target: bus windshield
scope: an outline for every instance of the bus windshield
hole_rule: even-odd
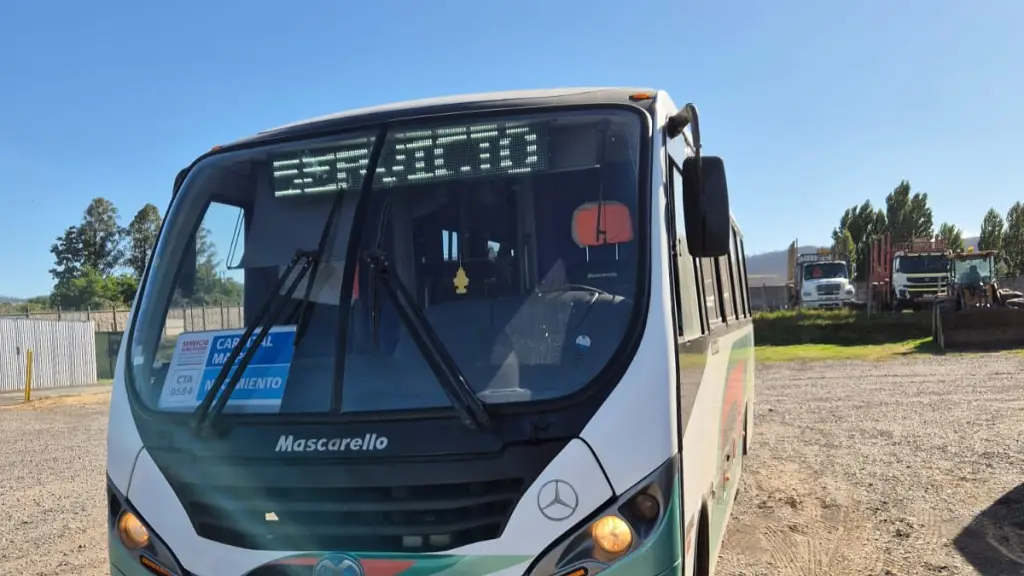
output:
[[[907,255],[897,258],[896,263],[896,272],[904,274],[945,274],[948,270],[948,259],[943,255],[932,254],[932,255],[923,254],[921,255]]]
[[[387,130],[368,198],[360,198],[377,132],[350,133],[329,138],[214,154],[198,163],[187,176],[169,210],[140,299],[131,342],[130,380],[149,409],[192,411],[216,375],[188,369],[183,337],[204,327],[176,322],[178,307],[209,303],[210,285],[237,284],[241,308],[234,329],[249,323],[266,302],[283,298],[286,304],[266,345],[287,348],[290,359],[271,400],[241,408],[233,395],[225,412],[316,413],[410,410],[451,406],[424,355],[381,284],[375,263],[386,262],[389,275],[406,290],[475,393],[486,403],[528,402],[559,397],[579,390],[601,373],[621,343],[632,317],[639,278],[638,195],[642,122],[640,114],[615,108],[568,112],[398,125]],[[334,200],[341,201],[311,289],[308,273],[290,295],[279,286],[282,273],[298,250],[316,250]],[[211,256],[210,243],[231,244],[231,258]],[[203,382],[197,389],[181,385],[185,373]],[[271,380],[244,377],[245,387],[258,388]],[[346,262],[351,241],[357,243],[355,263]],[[309,320],[296,336],[294,328],[305,315]],[[182,278],[195,278],[186,290]]]

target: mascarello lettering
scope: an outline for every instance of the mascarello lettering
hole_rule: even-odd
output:
[[[368,433],[361,437],[313,438],[297,438],[293,435],[280,435],[274,452],[342,452],[365,451],[377,451],[386,449],[388,442],[388,437],[379,436],[375,433]]]

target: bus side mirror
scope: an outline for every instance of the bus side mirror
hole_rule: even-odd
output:
[[[702,156],[700,157],[687,157],[683,163],[683,198],[684,218],[688,248],[691,255],[698,258],[710,258],[723,256],[729,254],[731,221],[726,176],[723,159],[716,156]]]
[[[186,245],[182,257],[182,262],[177,284],[181,296],[185,298],[190,298],[194,295],[197,273],[197,248],[195,235],[193,235]]]

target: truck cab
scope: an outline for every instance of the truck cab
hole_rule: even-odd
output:
[[[918,310],[931,305],[938,297],[946,292],[949,275],[949,260],[946,250],[942,249],[922,250],[899,250],[894,253],[892,264],[892,282],[895,299],[895,310],[909,309]]]
[[[799,298],[800,306],[806,308],[841,308],[849,305],[854,301],[856,294],[855,288],[850,278],[849,268],[844,260],[835,259],[829,254],[820,259],[816,253],[811,255],[802,255],[798,260],[798,266],[797,275],[800,280],[800,293]],[[805,256],[815,256],[802,261]]]
[[[797,241],[790,245],[789,252],[788,281],[790,306],[797,308],[806,308],[819,309],[848,307],[855,302],[856,291],[852,281],[848,258],[827,249],[821,249],[814,253],[798,254]]]
[[[900,311],[906,309],[918,310],[930,307],[946,293],[949,279],[949,266],[948,243],[941,239],[925,237],[895,243],[891,233],[886,233],[871,241],[869,257],[869,285],[871,289],[871,304],[875,309]]]

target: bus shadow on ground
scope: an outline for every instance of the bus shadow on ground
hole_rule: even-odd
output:
[[[972,520],[953,540],[953,544],[962,556],[983,576],[1024,576],[1024,485],[1023,483],[997,500]]]

